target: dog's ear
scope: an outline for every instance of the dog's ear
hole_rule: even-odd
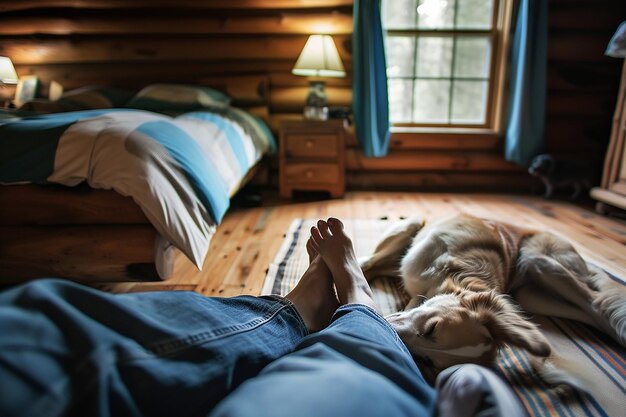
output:
[[[458,293],[461,288],[454,280],[450,278],[446,278],[440,285],[437,289],[436,293],[439,294]]]
[[[480,315],[480,319],[488,330],[496,342],[504,344],[504,343],[523,348],[535,356],[546,357],[550,355],[551,351],[551,347],[548,341],[543,334],[539,331],[537,326],[526,318],[518,307],[506,296],[490,291],[489,292],[475,293],[474,299],[469,300],[474,306],[476,312]]]

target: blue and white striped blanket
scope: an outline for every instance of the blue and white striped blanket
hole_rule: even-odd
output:
[[[5,119],[0,120],[0,183],[55,183],[73,186],[85,181],[93,188],[112,189],[123,195],[132,197],[163,238],[181,250],[200,269],[216,226],[220,222],[229,206],[230,199],[251,167],[266,153],[275,149],[275,142],[267,126],[259,119],[240,109],[229,107],[213,111],[196,111],[173,117],[140,110],[118,109],[104,109]]]

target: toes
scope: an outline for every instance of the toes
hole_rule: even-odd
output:
[[[343,223],[338,219],[333,217],[332,217],[330,218],[329,218],[327,223],[329,228],[333,235],[344,235],[343,231],[344,227]]]
[[[314,258],[318,255],[318,252],[315,246],[314,247],[315,243],[312,238],[309,238],[306,243],[306,249],[309,257],[309,261],[312,262]]]
[[[318,255],[320,251],[320,250],[319,246],[316,241],[311,238],[309,240],[311,248],[312,248],[315,253],[315,255]]]
[[[310,236],[306,243],[306,249],[309,256],[313,255],[313,254],[312,239]]]
[[[317,246],[319,246],[323,240],[322,236],[321,236],[320,232],[317,227],[312,227],[310,231],[311,233],[311,237],[314,242]]]
[[[317,225],[318,230],[319,230],[321,235],[323,238],[327,238],[330,236],[329,227],[328,223],[327,223],[323,220],[318,220]]]

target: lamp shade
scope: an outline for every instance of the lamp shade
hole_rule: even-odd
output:
[[[626,58],[626,21],[621,23],[617,30],[611,39],[606,50],[605,55],[617,58]]]
[[[292,71],[293,74],[304,76],[339,77],[343,77],[346,75],[345,70],[334,42],[330,35],[311,35],[307,41]]]
[[[11,61],[8,57],[0,57],[0,83],[9,84],[18,84],[18,77]]]

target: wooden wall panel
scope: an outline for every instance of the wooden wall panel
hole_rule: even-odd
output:
[[[331,9],[344,6],[352,6],[352,0],[208,0],[204,1],[200,0],[147,0],[21,0],[17,2],[7,1],[0,4],[0,12],[5,11],[25,10],[47,8],[109,9],[131,10],[136,9],[175,9],[204,10],[227,9],[247,10],[251,9],[270,10],[315,9]]]
[[[270,89],[267,95],[271,128],[277,130],[281,121],[300,118],[309,79],[292,75],[291,70],[310,32],[332,34],[348,74],[346,78],[326,79],[329,104],[335,106],[351,106],[351,60],[352,0],[21,0],[0,3],[0,55],[12,57],[19,75],[35,74],[45,83],[55,79],[68,89],[86,85],[100,84],[136,89],[153,82],[177,82],[200,83],[209,77],[263,73],[269,77]],[[619,23],[626,18],[624,0],[549,0],[548,88],[546,111],[546,149],[553,153],[591,161],[599,172],[609,135],[618,84],[621,61],[603,56],[607,42]],[[500,135],[486,134],[470,139],[460,134],[413,134],[399,132],[392,134],[389,157],[381,159],[364,158],[353,135],[348,141],[348,185],[355,187],[402,187],[411,184],[492,188],[496,184],[518,187],[531,184],[523,170],[506,163],[502,158],[503,141]]]
[[[178,18],[173,23],[172,18],[157,16],[138,25],[137,18],[127,17],[112,18],[108,17],[87,17],[83,18],[69,17],[21,17],[0,19],[0,36],[10,36],[31,35],[34,27],[38,33],[54,35],[93,35],[166,34],[189,34],[193,35],[204,34],[264,34],[268,33],[299,34],[305,35],[323,30],[325,33],[346,35],[352,33],[352,19],[350,15],[333,13],[329,16],[317,14],[298,15],[284,14],[273,16],[265,16],[203,17],[185,16]]]
[[[5,40],[0,47],[0,54],[10,57],[16,65],[55,64],[74,64],[100,62],[136,62],[151,61],[157,63],[164,61],[185,61],[239,59],[253,60],[260,59],[290,59],[299,55],[308,37],[307,35],[281,36],[261,35],[240,35],[236,37],[220,36],[196,36],[189,38],[182,36],[140,35],[131,37],[87,37],[80,39],[62,39],[43,37],[34,37],[27,39]],[[345,41],[345,36],[339,35],[334,37],[337,41],[339,53],[344,61],[349,58],[340,41]]]
[[[55,80],[61,83],[65,88],[70,89],[86,85],[102,84],[106,81],[110,85],[126,88],[136,88],[152,82],[194,82],[204,77],[226,75],[287,73],[291,70],[294,62],[290,59],[266,59],[252,60],[231,59],[227,60],[206,60],[182,62],[178,61],[144,62],[133,62],[131,66],[126,62],[86,63],[76,64],[66,64],[21,65],[17,71],[21,74],[33,74],[44,80]]]
[[[619,84],[619,72],[616,72],[613,65],[608,65],[608,59],[600,63],[587,63],[574,61],[570,62],[562,62],[558,63],[554,61],[548,66],[547,77],[547,81],[549,86],[552,91],[565,91],[614,93],[615,86]]]
[[[391,189],[398,189],[401,183],[403,191],[423,191],[438,192],[444,190],[474,191],[487,190],[508,193],[533,191],[542,192],[542,187],[533,182],[529,185],[528,175],[523,172],[516,173],[510,172],[493,172],[487,173],[472,171],[458,172],[438,169],[427,171],[400,171],[390,170],[368,171],[349,171],[346,178],[347,186],[352,188],[373,189],[387,191]]]
[[[346,164],[348,169],[357,171],[367,170],[422,171],[434,171],[439,169],[445,171],[520,172],[522,168],[503,160],[499,153],[487,153],[482,150],[478,151],[422,150],[404,150],[390,153],[386,158],[365,157],[359,150],[353,148],[348,150]]]
[[[333,36],[347,71],[351,72],[350,38],[352,23],[352,0],[304,0],[166,1],[118,0],[40,1],[35,0],[0,5],[0,55],[11,57],[19,75],[37,75],[44,85],[53,79],[69,89],[92,84],[108,85],[135,90],[154,82],[179,82],[196,83],[209,76],[263,73],[270,77],[273,89],[267,95],[271,112],[299,116],[308,90],[308,78],[291,75],[291,70],[310,33],[327,33]],[[329,105],[351,106],[351,79],[328,79]],[[278,127],[280,119],[272,125]]]
[[[546,151],[554,154],[579,160],[588,164],[596,175],[591,181],[598,182],[610,133],[612,116],[614,111],[619,83],[619,73],[621,66],[621,60],[604,56],[604,52],[611,37],[618,26],[626,17],[626,3],[618,0],[602,0],[591,2],[576,0],[550,0],[549,5],[549,32],[547,92],[545,137],[546,141]]]

